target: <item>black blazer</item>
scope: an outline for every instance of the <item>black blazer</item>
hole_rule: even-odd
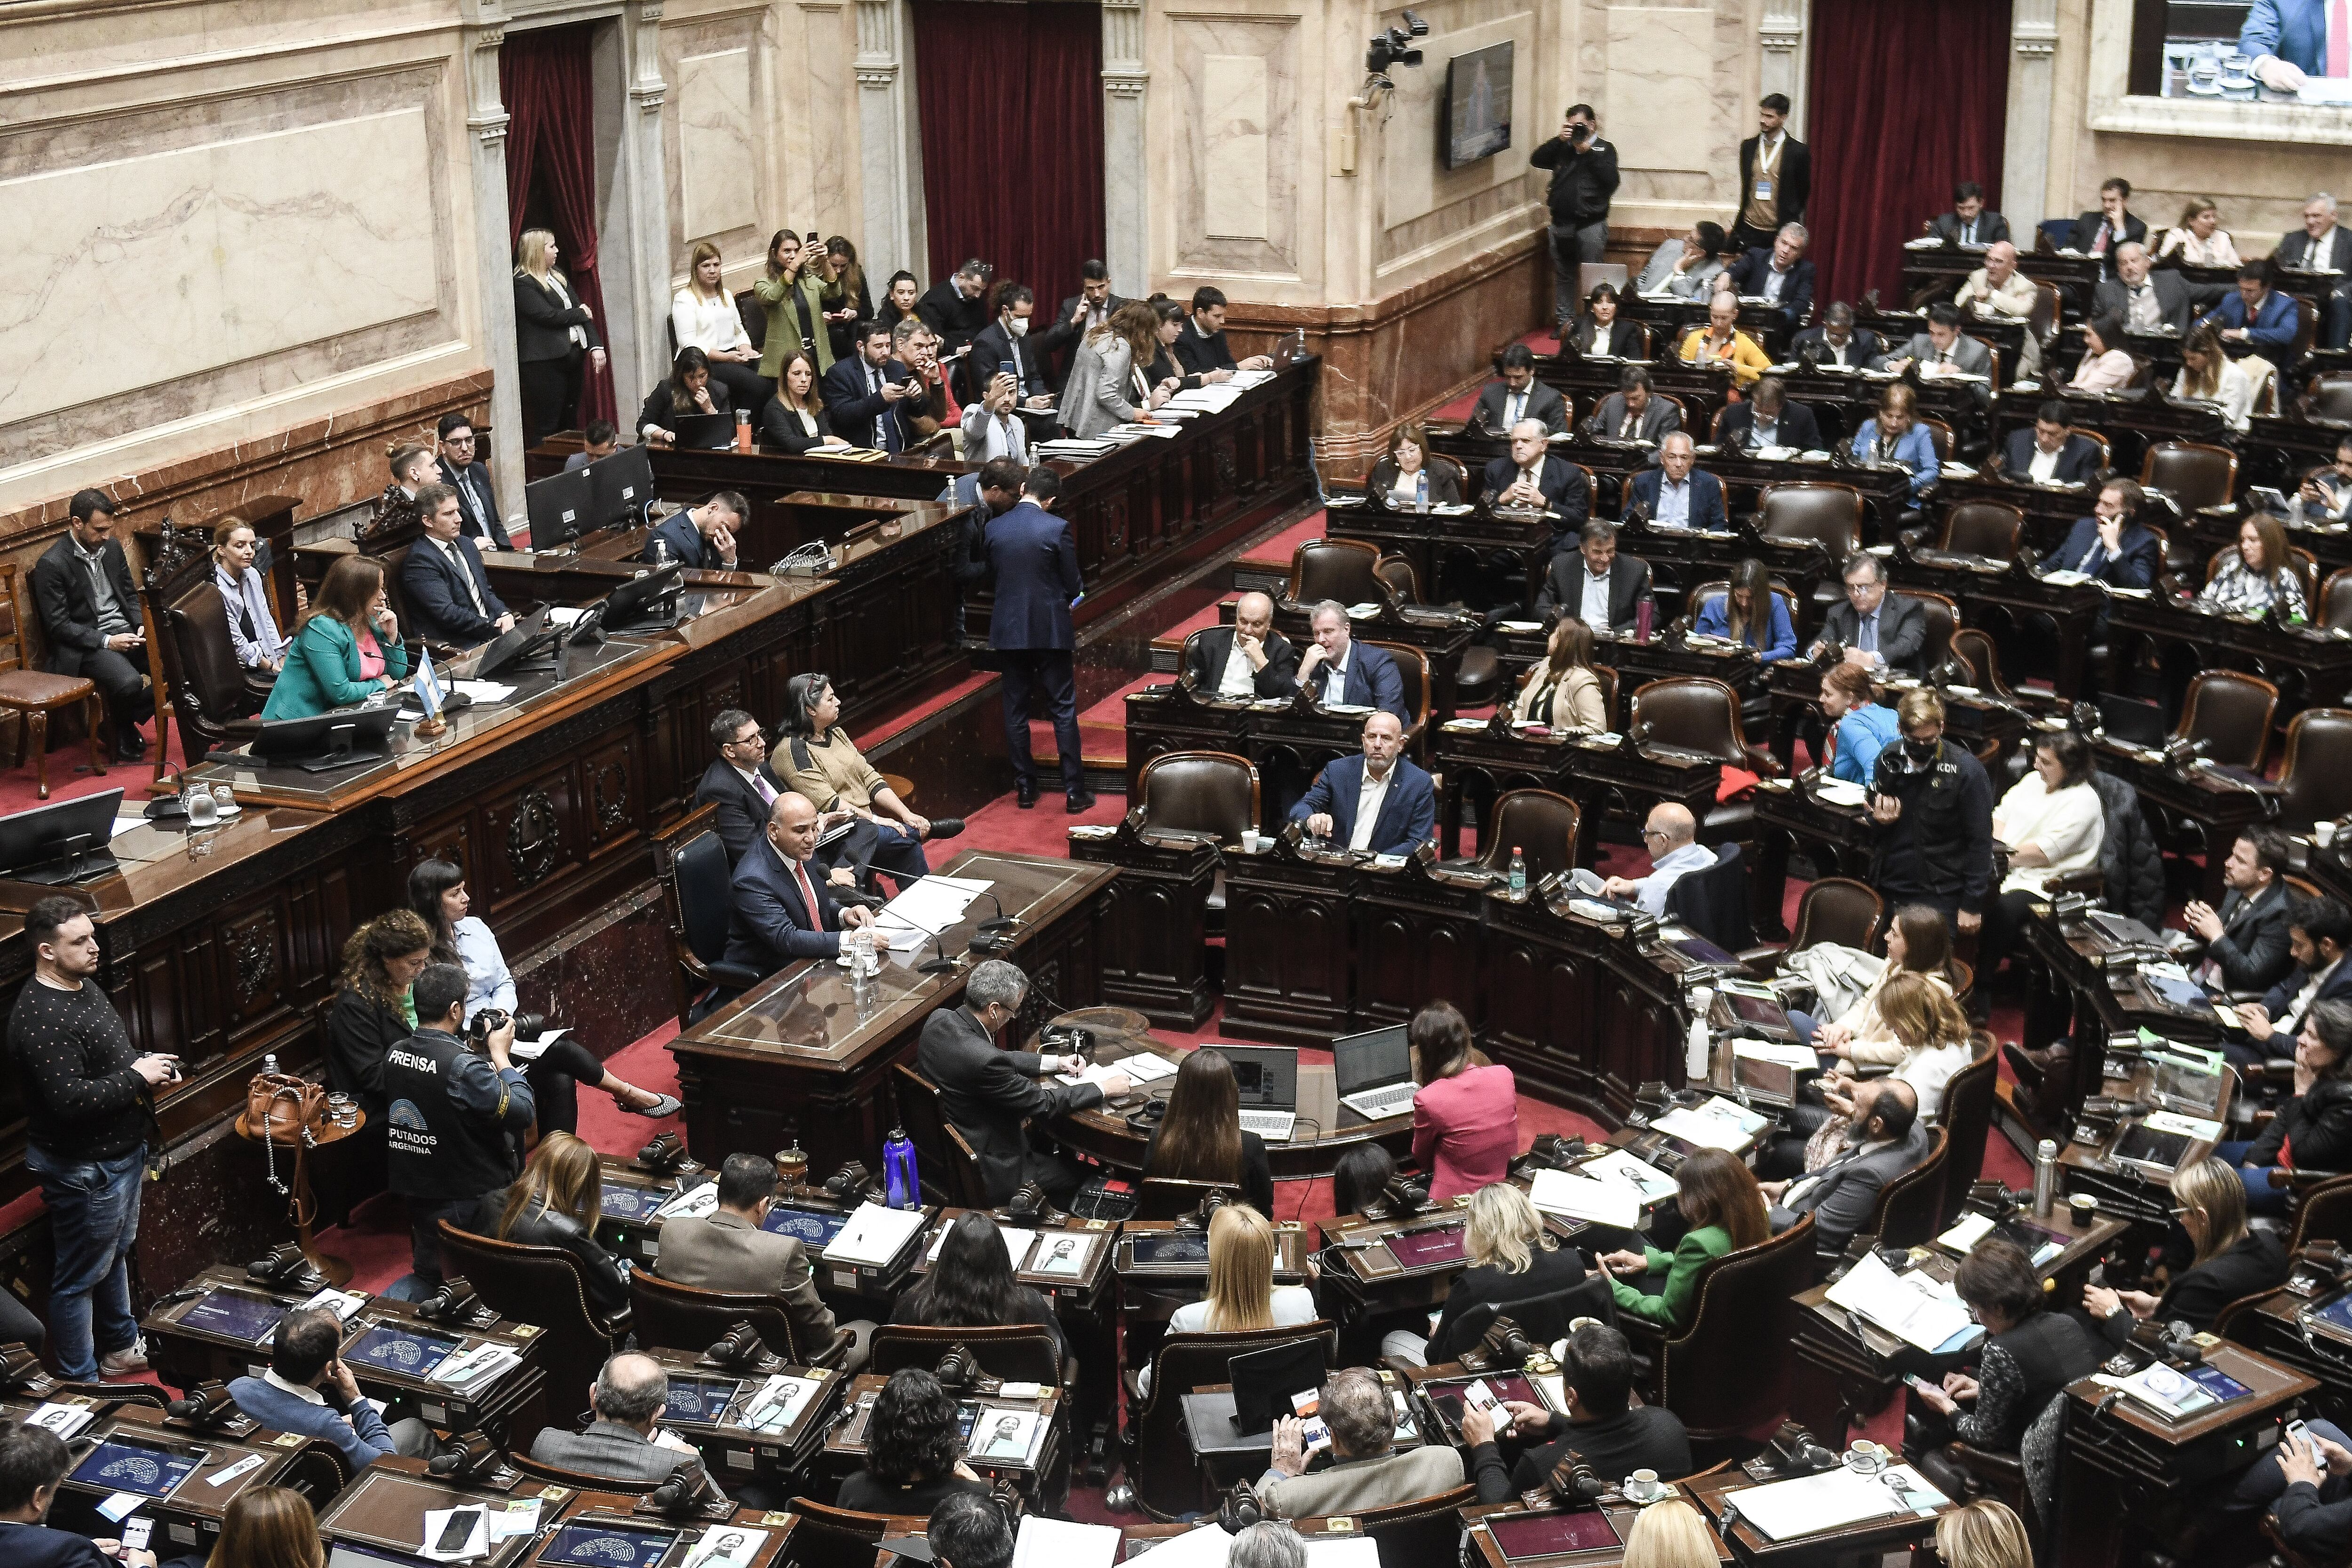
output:
[[[2310,254],[2314,247],[2309,234],[2299,230],[2284,237],[2274,250],[2273,258],[2282,268],[2305,268],[2312,265]],[[2326,255],[2319,258],[2320,265],[2340,271],[2352,271],[2352,231],[2339,225],[2330,231]]]
[[[648,395],[641,408],[635,428],[641,432],[648,425],[656,426],[675,434],[677,418],[685,416],[673,409],[670,382],[666,377]],[[706,384],[712,402],[712,414],[731,414],[730,394],[725,383],[714,376]]]
[[[2290,1142],[2295,1168],[2328,1172],[2352,1171],[2352,1081],[2330,1079],[2315,1083],[2310,1091],[2289,1100],[2253,1144],[2243,1163],[2265,1167],[2278,1164],[2282,1145]]]
[[[2071,237],[2072,248],[2088,254],[2106,219],[2101,210],[2094,209],[2078,215]],[[2111,262],[2115,249],[2124,243],[2146,243],[2147,226],[2143,220],[2126,210],[2123,236],[2110,243],[2106,254]]]
[[[629,1303],[626,1269],[590,1234],[567,1215],[550,1212],[526,1212],[505,1239],[520,1245],[555,1247],[571,1253],[581,1265],[589,1307],[601,1317],[611,1320],[625,1310]],[[509,1191],[503,1189],[483,1195],[471,1215],[467,1228],[479,1236],[495,1239]]]
[[[1255,673],[1254,684],[1259,699],[1287,698],[1297,692],[1299,653],[1278,631],[1269,631],[1264,647],[1267,663]],[[1190,667],[1197,690],[1212,695],[1217,689],[1233,649],[1235,632],[1233,626],[1223,626],[1209,628],[1192,640]]]
[[[568,360],[581,351],[569,336],[571,327],[583,327],[591,349],[604,346],[595,323],[589,319],[587,308],[577,303],[566,310],[554,293],[526,274],[518,274],[513,280],[519,363]]]
[[[1777,444],[1801,450],[1825,449],[1816,416],[1805,403],[1791,399],[1785,402],[1775,429]],[[1745,401],[1726,406],[1717,437],[1717,446],[1727,450],[1744,450],[1748,444],[1755,420],[1754,403]]]
[[[1988,209],[1979,213],[1972,244],[1986,247],[2011,238],[2009,224],[2000,214]],[[1956,213],[1947,212],[1931,219],[1927,233],[1946,245],[1956,246],[1960,244],[1961,221]]]
[[[1174,346],[1177,360],[1189,374],[1201,374],[1220,369],[1234,370],[1239,368],[1237,360],[1231,351],[1223,329],[1203,335],[1193,321],[1188,320]]]
[[[1566,548],[1589,517],[1591,486],[1581,468],[1547,454],[1539,470],[1538,486],[1549,510],[1558,513],[1552,549]],[[1518,472],[1517,465],[1507,455],[1488,462],[1483,476],[1483,500],[1490,509],[1496,504],[1496,498],[1516,482]]]
[[[695,805],[716,805],[714,829],[722,839],[731,868],[739,861],[766,825],[772,807],[730,763],[719,757],[710,763],[696,787]],[[780,795],[786,792],[765,760],[757,771]]]
[[[414,627],[425,639],[472,647],[499,635],[495,618],[509,612],[490,585],[473,541],[462,534],[451,543],[459,560],[455,564],[428,534],[410,545],[401,569],[401,591]],[[483,613],[477,613],[466,585],[466,576],[470,574],[482,599]]]
[[[1610,625],[1612,629],[1630,629],[1634,624],[1637,605],[1652,593],[1651,569],[1646,562],[1620,550],[1612,562],[1610,580]],[[1556,555],[1534,605],[1538,613],[1556,608],[1564,616],[1580,616],[1585,566],[1581,552],[1570,547]]]
[[[1508,437],[1507,412],[1512,391],[1499,380],[1488,384],[1480,393],[1465,429],[1470,432]],[[1531,383],[1527,395],[1525,417],[1540,420],[1553,435],[1568,430],[1569,411],[1560,392],[1538,379]]]
[[[1472,1267],[1453,1280],[1435,1331],[1428,1342],[1430,1365],[1459,1359],[1461,1352],[1475,1345],[1476,1338],[1457,1336],[1455,1330],[1469,1308],[1484,1303],[1494,1303],[1504,1315],[1508,1315],[1507,1302],[1552,1295],[1574,1287],[1588,1276],[1576,1248],[1564,1245],[1551,1251],[1534,1250],[1528,1270],[1514,1275],[1494,1266]]]
[[[2186,332],[2192,311],[2192,302],[2188,284],[2172,268],[2153,268],[2147,277],[2166,324],[2177,331]],[[2127,289],[2120,278],[2111,278],[2098,284],[2094,294],[2094,317],[2114,314],[2127,317],[2129,300]]]
[[[1639,324],[1622,316],[1611,324],[1604,342],[1596,347],[1595,339],[1599,331],[1598,324],[1588,312],[1580,316],[1564,346],[1571,346],[1583,354],[1633,358],[1642,356],[1643,345]]]
[[[2210,1331],[2220,1310],[2236,1300],[2284,1284],[2291,1269],[2279,1237],[2270,1231],[2252,1231],[2231,1248],[2204,1264],[2178,1273],[2160,1299],[2155,1317],[2159,1321],[2185,1321],[2197,1331]],[[2108,1342],[2120,1348],[2128,1339],[2134,1321],[2129,1311],[2119,1311],[2097,1323]]]
[[[1888,344],[1877,332],[1857,326],[1851,333],[1846,346],[1845,363],[1847,368],[1858,370],[1868,366],[1888,350]],[[1791,357],[1811,363],[1829,363],[1836,352],[1827,343],[1825,326],[1816,325],[1799,331],[1791,341]]]
[[[1654,395],[1640,416],[1633,438],[1653,443],[1661,442],[1664,435],[1681,429],[1682,412],[1679,404]],[[1627,413],[1625,394],[1614,391],[1601,400],[1580,426],[1586,435],[1607,439],[1618,438]]]
[[[802,455],[836,434],[828,411],[822,409],[812,411],[815,430],[812,435],[777,396],[772,395],[762,407],[758,439],[762,447],[779,449],[788,455]]]
[[[979,299],[965,299],[950,278],[940,281],[919,298],[915,310],[940,340],[940,356],[942,362],[972,342],[976,335],[992,322],[985,290]]]
[[[1775,195],[1778,223],[1802,222],[1811,187],[1811,148],[1784,132],[1778,166],[1779,178]],[[1761,134],[1743,140],[1739,146],[1740,186],[1734,211],[1743,211],[1753,188],[1753,173]]]
[[[105,637],[98,630],[96,601],[87,569],[79,559],[78,547],[69,534],[56,541],[37,560],[31,574],[35,600],[49,644],[44,668],[49,672],[71,677],[83,674],[89,657],[106,650]],[[120,539],[110,537],[101,548],[102,566],[130,632],[140,633],[144,626],[142,609]]]
[[[822,380],[822,395],[836,434],[860,447],[879,448],[884,445],[885,414],[891,406],[879,393],[868,392],[864,360],[853,356],[836,361]]]
[[[381,1006],[347,985],[339,991],[328,1015],[325,1058],[329,1089],[351,1095],[372,1118],[381,1118],[385,1109],[382,1078],[386,1052],[409,1038],[413,1033],[398,1011]]]
[[[482,542],[482,547],[504,551],[511,548],[509,538],[500,520],[489,471],[486,464],[477,460],[464,470],[467,484],[457,484],[454,474],[450,480],[461,508],[461,533]]]
[[[838,955],[842,925],[839,910],[826,886],[826,868],[813,858],[804,868],[819,907],[813,916],[800,892],[798,882],[779,853],[761,850],[756,841],[739,861],[730,882],[730,917],[724,962],[768,975],[797,961]]]
[[[1042,1077],[1043,1064],[1037,1053],[1000,1050],[966,1005],[935,1010],[924,1024],[919,1039],[918,1069],[940,1089],[946,1116],[971,1146],[980,1163],[991,1204],[1004,1204],[1024,1183],[1053,1171],[1053,1157],[1031,1149],[1024,1123],[1033,1121],[1042,1124],[1061,1114],[1102,1104],[1102,1091],[1096,1084],[1065,1085]]]
[[[1459,504],[1461,500],[1460,487],[1452,466],[1431,463],[1424,456],[1424,470],[1429,476],[1431,504]],[[1366,496],[1376,505],[1390,506],[1389,494],[1399,476],[1393,457],[1385,455],[1375,465],[1367,480]]]
[[[1242,1150],[1242,1169],[1238,1184],[1242,1190],[1244,1200],[1259,1213],[1271,1218],[1274,1213],[1274,1189],[1265,1146],[1260,1136],[1244,1129],[1241,1131]],[[1146,1157],[1139,1174],[1146,1180],[1154,1174],[1153,1164],[1160,1127],[1155,1124],[1147,1145]]]
[[[1803,320],[1813,300],[1816,266],[1809,258],[1801,257],[1790,269],[1778,303],[1787,323],[1792,327]],[[1772,251],[1771,247],[1753,247],[1729,268],[1735,288],[1741,296],[1761,296],[1771,269]]]
[[[1927,626],[1925,611],[1917,602],[1897,593],[1888,592],[1881,603],[1878,653],[1890,669],[1925,675],[1925,641]],[[1852,647],[1858,633],[1859,618],[1851,603],[1841,600],[1828,608],[1818,640]]]
[[[2053,476],[2055,480],[2065,483],[2088,482],[2097,472],[2100,449],[2095,442],[2080,435],[2070,435],[2061,451]],[[2005,445],[2002,472],[2011,479],[2026,479],[2034,453],[2034,432],[2029,426],[2011,432]]]
[[[984,392],[989,380],[1013,360],[1015,345],[1001,321],[992,322],[974,336],[968,362],[975,396]],[[1055,388],[1045,366],[1048,354],[1026,333],[1017,344],[1022,374],[1019,378],[1019,397],[1024,400],[1034,396],[1053,395]]]

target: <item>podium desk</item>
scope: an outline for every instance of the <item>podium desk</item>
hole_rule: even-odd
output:
[[[661,1363],[668,1375],[668,1405],[661,1424],[700,1451],[709,1475],[724,1489],[738,1480],[755,1479],[779,1492],[798,1490],[824,1442],[824,1435],[840,1412],[850,1378],[839,1369],[782,1366],[769,1373],[732,1374],[707,1363],[692,1352],[664,1348],[645,1351]]]
[[[1750,1568],[1832,1568],[1835,1565],[1878,1563],[1885,1553],[1921,1546],[1931,1540],[1940,1518],[1958,1505],[1948,1499],[1929,1515],[1904,1511],[1777,1542],[1767,1536],[1743,1515],[1735,1521],[1725,1539],[1734,1561]],[[1696,1477],[1682,1483],[1696,1506],[1711,1520],[1721,1520],[1727,1503],[1736,1505],[1739,1494],[1757,1485],[1737,1468]]]
[[[1071,1455],[1065,1398],[1059,1388],[1010,1383],[995,1393],[959,1394],[960,1426],[964,1461],[985,1481],[1008,1480],[1034,1508],[1055,1510],[1067,1492]],[[825,1468],[841,1480],[866,1467],[867,1432],[876,1401],[889,1379],[875,1373],[860,1373],[850,1387],[845,1410],[826,1428],[822,1449]]]

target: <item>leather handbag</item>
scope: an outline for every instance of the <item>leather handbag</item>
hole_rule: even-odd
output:
[[[317,1145],[319,1133],[325,1128],[326,1089],[320,1085],[294,1075],[257,1071],[248,1082],[247,1103],[237,1122],[240,1133],[263,1144],[267,1180],[272,1189],[292,1200],[298,1223],[308,1223],[304,1211],[309,1191],[304,1177],[308,1151]],[[282,1143],[295,1150],[295,1173],[291,1184],[277,1176],[274,1153]]]

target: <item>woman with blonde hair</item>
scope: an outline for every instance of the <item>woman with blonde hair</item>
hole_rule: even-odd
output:
[[[374,558],[354,554],[337,557],[315,592],[309,610],[293,637],[261,716],[267,721],[312,717],[336,708],[364,702],[397,686],[409,671],[409,657],[386,596],[383,565]]]
[[[2209,320],[2192,325],[2181,347],[2183,365],[2171,392],[2175,400],[2205,402],[2217,405],[2226,423],[2239,432],[2248,429],[2251,408],[2255,396],[2254,381],[2245,367],[2226,354],[2217,326]]]
[[[1920,974],[1948,996],[1954,994],[1958,971],[1953,960],[1949,924],[1940,910],[1926,904],[1898,906],[1885,931],[1885,964],[1864,994],[1835,1021],[1820,1025],[1809,1015],[1791,1009],[1790,1016],[1802,1043],[1813,1045],[1822,1055],[1836,1058],[1836,1067],[1892,1066],[1903,1053],[1879,1006],[1885,985],[1905,971]]]
[[[761,410],[758,440],[762,447],[795,456],[822,447],[845,448],[848,443],[835,435],[817,388],[815,365],[805,351],[794,349],[785,355],[780,378]]]
[[[1715,1535],[1697,1509],[1678,1498],[1650,1506],[1641,1512],[1628,1534],[1622,1561],[1624,1568],[1718,1568]]]
[[[1591,664],[1595,643],[1591,626],[1574,616],[1563,616],[1549,635],[1547,658],[1532,666],[1524,677],[1513,705],[1513,718],[1522,722],[1542,723],[1555,730],[1576,730],[1592,733],[1606,731],[1609,727],[1605,694]]]
[[[734,300],[724,286],[722,252],[715,243],[703,239],[692,248],[686,284],[674,296],[670,320],[677,348],[696,347],[703,350],[713,375],[727,386],[733,407],[759,409],[774,386],[760,374],[761,350],[753,346]]]
[[[1305,1286],[1275,1286],[1274,1279],[1276,1248],[1274,1229],[1263,1214],[1244,1205],[1228,1204],[1214,1210],[1207,1230],[1208,1270],[1205,1298],[1177,1308],[1169,1322],[1169,1332],[1234,1332],[1304,1324],[1321,1316],[1312,1291]],[[1150,1393],[1150,1370],[1147,1366],[1139,1378],[1143,1394]]]
[[[2186,265],[2235,268],[2243,264],[2229,233],[2219,226],[2218,205],[2210,198],[2192,197],[2186,203],[2179,224],[2164,233],[2155,253],[2158,258],[2177,255]]]
[[[1079,340],[1062,404],[1062,418],[1075,437],[1095,437],[1117,425],[1139,419],[1165,398],[1140,383],[1157,350],[1158,314],[1147,301],[1128,300]]]
[[[1458,1360],[1462,1352],[1476,1344],[1492,1318],[1485,1314],[1465,1322],[1473,1308],[1489,1304],[1496,1315],[1509,1315],[1513,1302],[1558,1294],[1588,1278],[1577,1250],[1561,1247],[1523,1190],[1507,1183],[1496,1183],[1478,1188],[1472,1196],[1465,1227],[1465,1252],[1471,1266],[1454,1279],[1434,1332],[1426,1340],[1405,1330],[1392,1331],[1382,1339],[1381,1354],[1399,1356],[1415,1364]]]
[[[285,664],[287,643],[280,631],[256,562],[258,552],[257,535],[250,523],[234,519],[215,532],[211,552],[215,564],[214,584],[222,597],[233,646],[250,688],[264,691]]]
[[[316,1516],[303,1494],[283,1486],[253,1487],[236,1495],[223,1513],[218,1540],[207,1560],[208,1568],[322,1568],[324,1560]]]
[[[1934,1538],[1935,1554],[1945,1568],[2032,1568],[2032,1552],[2024,1526],[2014,1511],[1996,1499],[1980,1499],[1946,1514],[1937,1523]]]
[[[2170,1281],[2160,1297],[2138,1290],[2122,1291],[2085,1285],[2083,1304],[2108,1341],[2120,1349],[2137,1321],[2153,1318],[2164,1322],[2185,1321],[2200,1332],[2210,1329],[2221,1310],[2231,1302],[2284,1284],[2290,1265],[2276,1233],[2249,1227],[2244,1184],[2226,1161],[2213,1157],[2177,1169],[2170,1181],[2178,1225],[2194,1252],[2185,1268],[2175,1262]]]
[[[524,447],[533,447],[552,432],[569,427],[578,415],[587,370],[602,373],[607,361],[590,307],[577,300],[565,275],[555,268],[561,253],[551,232],[543,228],[525,229],[518,240],[513,286]]]
[[[627,1264],[613,1258],[593,1237],[602,1209],[602,1169],[594,1149],[573,1134],[558,1131],[542,1137],[522,1175],[505,1190],[488,1194],[479,1200],[467,1228],[498,1240],[566,1249],[580,1261],[591,1308],[603,1316],[612,1318],[628,1305]]]

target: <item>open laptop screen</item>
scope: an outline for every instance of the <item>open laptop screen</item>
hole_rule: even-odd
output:
[[[1412,1061],[1407,1026],[1399,1025],[1333,1040],[1336,1092],[1342,1098],[1405,1082],[1412,1078]]]
[[[1239,1085],[1239,1103],[1244,1110],[1296,1110],[1297,1055],[1296,1047],[1242,1047],[1220,1043],[1216,1048],[1226,1058]]]

